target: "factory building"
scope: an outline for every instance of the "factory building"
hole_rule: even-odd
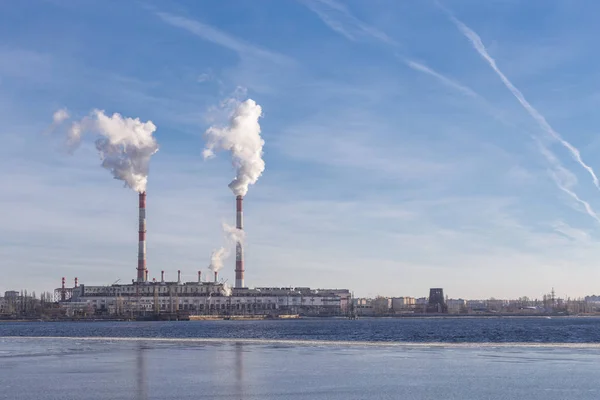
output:
[[[203,281],[199,270],[197,282],[181,282],[181,271],[178,271],[177,281],[166,282],[163,270],[160,282],[149,280],[148,275],[146,252],[146,192],[141,192],[139,196],[138,258],[136,279],[130,284],[114,284],[106,286],[91,286],[80,284],[76,277],[72,288],[67,287],[63,277],[61,287],[55,290],[54,297],[70,314],[78,313],[102,315],[128,316],[195,315],[266,315],[289,314],[322,315],[344,315],[348,312],[351,295],[349,290],[341,289],[312,289],[304,287],[288,288],[247,288],[244,279],[243,243],[236,241],[235,280],[234,289],[219,281],[215,271],[213,281]],[[236,229],[243,230],[243,196],[236,196]]]
[[[124,284],[115,284],[107,286],[92,286],[76,284],[73,288],[66,288],[63,281],[63,286],[55,291],[55,298],[60,299],[66,309],[94,314],[121,316],[155,315],[166,314],[208,315],[267,315],[290,314],[335,316],[347,314],[351,295],[349,291],[344,289],[320,289],[316,290],[304,287],[288,288],[271,287],[247,288],[236,289],[218,281],[215,274],[215,281],[203,282],[199,271],[197,282],[181,282],[181,274],[178,270],[178,280],[173,282],[165,282],[163,270],[160,282],[151,282]]]

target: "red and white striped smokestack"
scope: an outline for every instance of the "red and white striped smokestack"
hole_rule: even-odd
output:
[[[61,297],[61,301],[65,301],[66,299],[66,289],[65,291],[66,285],[66,281],[65,277],[62,277],[62,284]]]
[[[201,271],[198,271],[198,283],[201,283]]]
[[[165,271],[163,271],[165,270],[161,271],[161,282],[163,283],[165,282],[164,277],[164,275]]]
[[[216,270],[214,273],[214,282],[217,283],[218,281],[218,273]]]
[[[178,273],[177,283],[181,283],[181,271],[179,270],[177,271]]]
[[[242,243],[238,241],[236,244],[236,256],[235,279],[235,288],[244,288],[244,269],[243,252],[243,248]],[[236,198],[236,228],[242,230],[243,228],[243,198],[240,194]]]
[[[78,279],[76,276],[74,279],[74,287],[77,288],[78,286]]]
[[[139,195],[139,238],[138,257],[137,278],[137,282],[141,283],[147,281],[146,256],[146,211],[145,213],[146,205],[146,192],[140,192]]]

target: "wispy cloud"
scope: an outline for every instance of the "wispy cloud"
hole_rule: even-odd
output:
[[[500,78],[504,84],[517,99],[523,107],[546,133],[553,139],[557,141],[570,152],[573,157],[592,177],[595,186],[600,190],[600,183],[595,173],[591,167],[584,162],[578,149],[562,138],[560,134],[553,129],[544,116],[539,113],[525,98],[521,91],[515,87],[512,83],[497,66],[496,62],[489,54],[479,35],[474,31],[452,15],[450,15],[451,20],[455,23],[459,30],[469,39],[473,46],[481,56],[490,66]]]
[[[201,38],[236,52],[241,56],[252,56],[269,60],[278,64],[289,64],[293,62],[292,59],[284,55],[255,46],[207,24],[181,16],[171,14],[164,12],[156,12],[155,14],[165,22],[178,28],[183,29]]]
[[[571,226],[563,221],[558,221],[551,226],[557,232],[577,242],[586,243],[590,243],[590,237],[589,233],[583,230],[575,228]]]
[[[371,38],[389,45],[398,46],[398,43],[380,30],[358,19],[343,5],[334,0],[299,0],[304,4],[318,16],[329,28],[350,40],[355,41],[365,37]]]
[[[427,74],[437,79],[446,85],[459,91],[468,96],[475,98],[481,98],[478,94],[468,87],[435,71],[431,68],[425,65],[415,61],[406,59],[408,60],[404,60],[405,64],[414,70]]]

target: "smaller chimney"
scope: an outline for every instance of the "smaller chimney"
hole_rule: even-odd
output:
[[[149,282],[148,281],[149,272],[146,268],[145,273],[145,282]]]
[[[178,276],[177,283],[180,284],[181,282],[181,272],[182,271],[178,270]]]
[[[203,282],[201,280],[201,271],[198,271],[198,283],[199,283]]]
[[[156,283],[156,278],[154,278],[152,279],[153,283]]]
[[[78,279],[79,278],[75,277],[74,282],[74,287],[77,288],[78,286]]]
[[[164,278],[164,275],[165,271],[163,271],[165,270],[161,271],[161,283],[164,283],[165,282]]]
[[[65,277],[62,277],[62,286],[61,297],[61,301],[65,301],[66,299],[66,291],[65,289],[66,285],[66,281]]]
[[[214,274],[214,282],[217,283],[218,281],[218,271],[215,271]]]

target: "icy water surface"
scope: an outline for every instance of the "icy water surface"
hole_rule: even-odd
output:
[[[129,339],[125,340],[92,339],[16,338],[0,338],[0,399],[46,400],[55,399],[242,399],[279,400],[424,399],[465,400],[474,399],[530,400],[599,399],[600,385],[597,376],[600,365],[600,348],[595,346],[567,345],[558,346],[490,345],[407,345],[319,344],[312,342],[289,344],[263,342],[251,343]]]
[[[277,321],[199,321],[177,322],[92,322],[28,323],[0,323],[0,336],[10,336],[143,337],[180,338],[246,338],[251,339],[363,341],[404,342],[449,342],[453,343],[474,342],[592,343],[600,343],[600,318],[469,318],[462,317],[434,319],[416,318],[386,319],[362,319],[354,321],[342,319],[320,319]]]
[[[519,400],[600,399],[600,341],[598,337],[599,319],[567,319],[424,320],[292,321],[138,323],[0,323],[0,399],[64,400],[107,399],[344,400],[364,399]]]

